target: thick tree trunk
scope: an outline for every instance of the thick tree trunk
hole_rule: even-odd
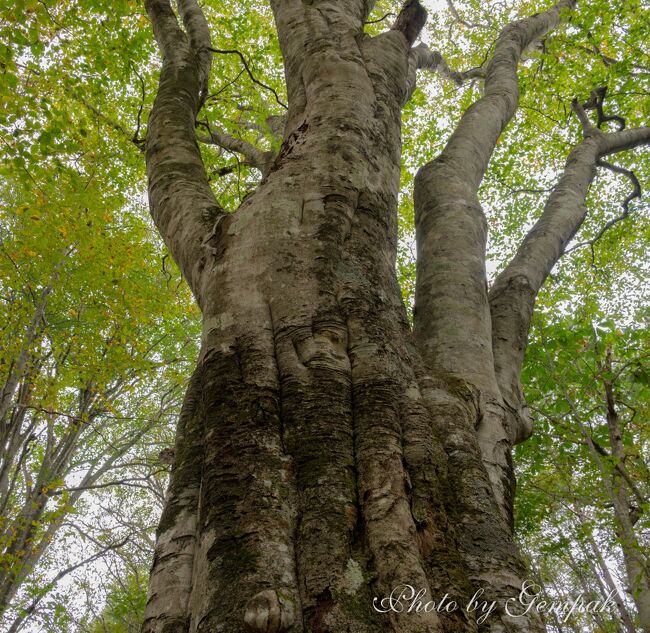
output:
[[[508,575],[509,595],[517,596],[522,572],[506,522],[497,511],[474,433],[477,395],[466,385],[428,377],[412,345],[408,323],[395,276],[396,218],[399,165],[399,109],[376,115],[379,106],[367,63],[352,40],[346,71],[326,74],[331,85],[315,89],[320,98],[260,189],[237,212],[220,223],[218,259],[208,258],[200,290],[204,317],[203,347],[182,418],[170,500],[161,523],[146,630],[161,631],[250,631],[473,631],[476,625],[459,613],[373,613],[373,596],[388,596],[395,587],[407,584],[426,591],[429,601],[448,594],[461,605],[491,580],[477,561],[490,551],[495,571]],[[177,601],[177,626],[170,629],[170,605]],[[397,50],[407,45],[400,33],[390,34]],[[314,66],[328,64],[325,54]]]
[[[477,615],[462,610],[477,589],[485,590],[484,600],[518,596],[524,573],[507,523],[497,507],[476,439],[479,393],[469,383],[429,373],[416,353],[395,273],[397,237],[396,215],[400,168],[400,109],[404,101],[413,16],[377,39],[358,37],[365,10],[360,7],[299,8],[309,14],[311,38],[302,41],[299,27],[283,45],[288,65],[299,64],[302,83],[291,101],[287,137],[270,175],[234,215],[217,215],[214,229],[204,228],[202,260],[194,266],[187,255],[194,229],[186,223],[179,259],[202,308],[204,327],[201,356],[183,407],[168,505],[161,520],[144,631],[312,631],[316,633],[388,631],[477,631]],[[167,58],[148,139],[148,164],[154,170],[169,119],[163,109],[177,107],[166,95],[165,85],[193,79],[171,72],[173,63]],[[424,602],[446,598],[459,604],[453,612],[411,609],[406,601],[381,614],[380,600],[406,584],[425,592]],[[480,628],[484,630],[540,630],[536,620],[507,618],[500,604]],[[152,205],[164,197],[164,176],[151,172]],[[168,216],[154,216],[169,242]],[[192,206],[185,198],[182,208],[189,213]],[[278,13],[278,24],[292,16]]]
[[[408,0],[392,29],[373,39],[362,32],[373,2],[271,0],[285,65],[289,105],[283,145],[273,166],[263,165],[264,181],[233,215],[222,212],[207,183],[193,129],[210,66],[210,33],[196,0],[178,0],[183,32],[167,0],[145,0],[164,59],[158,95],[149,123],[146,153],[152,216],[203,310],[202,350],[181,414],[168,502],[159,529],[144,632],[362,633],[537,632],[544,628],[534,609],[521,618],[504,611],[504,601],[518,597],[526,573],[512,537],[510,446],[527,433],[517,430],[519,401],[507,417],[494,362],[484,263],[485,229],[475,193],[494,145],[516,106],[516,63],[524,48],[559,22],[560,10],[575,3],[564,0],[547,12],[515,24],[503,33],[486,81],[488,99],[471,111],[484,113],[491,124],[482,133],[468,118],[447,152],[454,159],[465,156],[464,140],[475,135],[482,143],[479,159],[448,201],[433,175],[421,176],[418,218],[426,251],[418,265],[418,309],[413,337],[395,275],[401,108],[413,88],[413,69],[436,61],[411,48],[427,16],[416,0]],[[439,247],[457,238],[465,223],[473,230],[470,254]],[[459,305],[453,286],[464,274],[469,304]],[[435,278],[430,269],[441,260],[450,274]],[[470,318],[463,311],[470,308],[480,326],[478,339]],[[478,591],[481,607],[465,608]]]

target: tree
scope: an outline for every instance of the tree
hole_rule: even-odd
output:
[[[42,630],[62,630],[64,618],[70,618],[70,585],[91,567],[105,565],[107,559],[133,557],[146,531],[160,516],[153,499],[139,500],[144,488],[164,487],[168,464],[162,464],[158,453],[169,445],[171,423],[180,407],[187,370],[196,355],[196,312],[188,304],[189,295],[151,228],[146,207],[124,183],[142,178],[141,153],[130,139],[122,145],[119,175],[110,154],[117,144],[105,137],[102,118],[75,99],[73,109],[65,101],[74,90],[62,76],[59,64],[70,64],[70,44],[57,48],[59,41],[72,35],[71,23],[60,8],[50,17],[47,5],[3,7],[0,28],[2,70],[0,130],[2,157],[0,161],[0,630],[14,632],[29,624]],[[97,103],[86,89],[83,99]],[[132,515],[144,505],[152,510]]]
[[[197,116],[207,99],[213,52],[229,54],[212,46],[208,20],[195,0],[178,0],[179,22],[167,0],[147,0],[146,6],[163,59],[158,90],[148,124],[146,150],[150,208],[153,219],[192,290],[203,316],[202,349],[181,412],[169,497],[160,522],[144,631],[488,631],[543,630],[538,614],[512,618],[503,610],[503,600],[518,595],[526,573],[512,534],[513,475],[510,449],[530,436],[531,428],[520,384],[520,372],[536,294],[587,215],[585,200],[596,170],[606,157],[650,142],[649,127],[603,131],[605,90],[572,104],[585,138],[574,147],[539,219],[488,291],[485,266],[486,224],[477,193],[492,154],[518,103],[517,67],[525,50],[558,26],[575,3],[563,0],[546,11],[512,22],[502,30],[484,69],[483,95],[466,110],[441,154],[417,171],[414,198],[418,253],[412,330],[402,300],[395,270],[400,162],[400,117],[419,68],[448,69],[437,52],[414,44],[427,16],[418,1],[407,1],[390,29],[372,38],[362,33],[374,3],[271,1],[284,64],[288,103],[282,145],[271,165],[258,163],[264,178],[233,214],[223,210],[211,189],[196,138]],[[477,590],[501,605],[479,626],[477,614],[455,610],[373,613],[372,602],[404,583],[465,604]]]
[[[143,242],[143,219],[120,210],[121,229],[111,225],[114,210],[72,170],[58,169],[55,183],[50,180],[46,170],[31,173],[39,191],[26,191],[19,179],[9,180],[1,198],[6,202],[15,199],[18,212],[14,218],[4,217],[0,268],[7,295],[2,307],[2,383],[0,415],[0,610],[6,623],[14,628],[34,611],[59,578],[79,568],[77,559],[56,569],[42,564],[50,546],[71,531],[98,538],[73,517],[88,491],[99,491],[112,486],[142,485],[166,469],[155,453],[153,461],[148,455],[154,431],[160,434],[177,410],[183,384],[182,367],[195,349],[186,334],[188,323],[185,301],[179,301],[171,287],[161,292],[160,285],[165,280],[153,245]],[[125,535],[105,530],[95,545],[104,553],[125,545]],[[120,249],[112,247],[116,233],[120,239]]]
[[[146,590],[146,570],[141,569],[139,574],[135,573],[127,577],[126,582],[117,583],[111,588],[105,609],[98,617],[91,621],[87,629],[91,633],[137,633],[140,629],[147,597]]]
[[[549,324],[547,315],[538,315],[536,336],[529,347],[526,382],[531,406],[540,412],[535,441],[521,446],[518,457],[524,493],[519,507],[521,534],[526,544],[544,542],[544,547],[531,553],[539,566],[545,568],[547,583],[562,586],[575,584],[574,575],[594,591],[616,591],[617,616],[625,631],[636,631],[631,611],[636,611],[642,623],[648,599],[647,522],[649,473],[644,457],[647,452],[647,426],[642,423],[647,417],[647,371],[643,362],[647,352],[643,346],[645,333],[632,325],[619,330],[611,319],[591,324],[573,316],[568,323]],[[554,386],[552,391],[546,387],[551,380]],[[542,499],[541,505],[535,501],[534,496]],[[567,540],[576,545],[567,548]]]
[[[155,51],[143,5],[135,0],[80,0],[74,3],[16,0],[2,9],[0,27],[0,90],[5,108],[0,109],[1,239],[0,268],[2,387],[11,395],[16,363],[45,289],[44,320],[37,319],[27,367],[28,409],[22,410],[19,385],[8,407],[24,416],[20,434],[34,422],[41,433],[35,442],[26,434],[28,458],[13,450],[7,453],[15,474],[9,521],[30,504],[25,482],[47,478],[47,427],[63,438],[78,424],[76,382],[93,376],[100,388],[133,368],[147,366],[136,388],[123,394],[118,411],[105,411],[86,426],[65,481],[56,480],[38,526],[23,526],[37,537],[58,513],[48,511],[79,491],[79,473],[85,464],[112,458],[118,436],[133,437],[156,410],[155,398],[139,413],[138,399],[162,370],[178,378],[186,366],[163,354],[170,363],[158,369],[131,357],[116,343],[101,357],[112,328],[138,354],[179,314],[180,329],[191,327],[186,299],[168,291],[176,286],[169,258],[160,259],[157,240],[140,216],[144,135],[157,77]],[[518,66],[518,110],[497,140],[478,193],[489,228],[486,262],[489,282],[508,265],[562,172],[567,153],[581,142],[581,129],[569,103],[577,94],[582,104],[593,86],[607,86],[586,103],[586,113],[624,116],[630,129],[646,123],[650,114],[646,25],[650,8],[636,0],[595,1],[560,15],[563,24],[526,49]],[[148,555],[147,531],[159,497],[161,438],[151,430],[119,460],[120,474],[110,471],[84,491],[36,566],[25,578],[2,626],[51,631],[84,630],[90,621],[108,626],[110,606],[104,611],[104,598]],[[231,211],[256,200],[254,192],[263,177],[272,177],[285,126],[287,94],[271,7],[256,0],[202,2],[216,46],[208,92],[194,123],[207,176],[221,207]],[[397,275],[409,321],[416,284],[413,181],[418,169],[442,153],[463,112],[483,95],[484,79],[499,31],[512,20],[548,8],[528,0],[505,3],[458,0],[432,12],[421,37],[441,48],[436,53],[416,45],[409,57],[408,100],[402,108],[400,192],[384,209],[397,207]],[[538,369],[535,341],[523,380],[538,424],[532,440],[518,445],[517,460],[524,484],[519,493],[518,528],[550,595],[571,596],[587,586],[589,596],[606,573],[622,573],[623,563],[607,497],[583,445],[577,450],[578,468],[563,468],[568,477],[539,531],[530,530],[531,517],[542,516],[544,496],[530,493],[536,467],[564,464],[564,454],[547,437],[549,415],[564,415],[561,405],[547,410],[572,375],[568,354],[558,355],[560,384],[548,380],[549,368]],[[586,320],[600,322],[616,302],[622,307],[616,323],[625,331],[643,318],[628,306],[647,303],[647,220],[637,184],[647,182],[649,162],[640,152],[625,152],[598,171],[585,202],[589,211],[572,245],[556,265],[538,306],[554,344],[572,343],[565,331],[577,326],[561,316],[583,310]],[[454,579],[434,579],[437,588],[457,583],[464,574],[455,540],[462,531],[442,449],[446,444],[455,465],[460,457],[443,426],[434,447],[437,482],[410,476],[422,464],[400,418],[400,442],[410,457],[406,496],[424,547]],[[349,539],[355,547],[343,575],[360,583],[358,595],[349,595],[330,582],[333,601],[351,600],[378,629],[391,617],[372,612],[372,596],[385,589],[376,583],[362,516]],[[378,1],[357,39],[380,87],[374,54],[397,34],[383,35],[400,9],[397,1]],[[284,500],[295,511],[314,502],[319,490],[304,481],[311,452],[301,461],[301,481],[286,484],[297,498]],[[287,451],[295,454],[295,440],[317,434],[311,426],[294,430],[301,405],[294,405],[286,427]],[[503,492],[499,474],[509,474],[507,449],[498,449],[487,471]],[[430,375],[442,393],[451,377],[429,357],[421,375]],[[584,421],[604,430],[586,398],[571,392]],[[339,288],[352,280],[348,255],[330,274]],[[431,542],[439,526],[455,526],[445,542]],[[343,121],[334,136],[343,154],[348,129]],[[620,380],[614,392],[620,420],[625,424],[627,411],[620,401]],[[396,111],[381,93],[375,104],[377,112]],[[205,254],[220,248],[218,231],[205,242]],[[26,568],[8,554],[9,576]],[[585,396],[602,388],[585,374]],[[368,138],[376,128],[354,125],[353,133]],[[378,171],[356,168],[353,184]],[[570,419],[559,420],[566,442],[571,440]],[[623,120],[600,121],[603,131],[617,129]],[[623,598],[631,621],[637,617],[630,595]],[[588,535],[606,559],[604,571],[596,557]],[[431,517],[436,490],[445,506]],[[418,204],[419,238],[428,228]],[[74,350],[63,364],[57,361],[70,341]],[[418,76],[413,72],[419,64],[439,72]],[[643,514],[634,527],[644,547]],[[617,342],[613,361],[629,358]],[[595,626],[624,626],[602,616]],[[337,579],[336,561],[322,574]],[[357,475],[351,472],[352,498],[356,500]],[[536,383],[536,371],[545,378],[543,394]],[[600,447],[609,449],[605,435],[597,435]],[[593,490],[590,502],[575,491]],[[634,467],[632,478],[642,477],[642,466]],[[331,487],[324,507],[333,507]],[[582,524],[567,506],[582,512]],[[243,613],[245,600],[231,603]],[[134,314],[144,327],[132,328]],[[375,154],[385,157],[389,142]],[[313,585],[314,566],[306,570]],[[374,123],[385,120],[373,111]]]

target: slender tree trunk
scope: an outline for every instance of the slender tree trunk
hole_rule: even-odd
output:
[[[593,537],[589,532],[590,528],[586,523],[580,509],[576,514],[578,517],[581,525],[585,530],[586,536],[586,540],[589,550],[585,546],[583,551],[585,560],[593,575],[597,579],[603,600],[610,592],[614,592],[614,601],[620,616],[621,621],[627,633],[634,633],[635,629],[632,617],[625,603],[613,578],[610,570],[597,543]]]
[[[593,583],[594,578],[596,581],[596,585],[599,591],[601,600],[605,601],[608,594],[604,584],[590,559],[586,558],[586,564],[592,576],[591,584],[586,577],[581,567],[581,563],[574,558],[573,554],[569,551],[569,565],[573,571],[585,595],[590,597],[599,598],[595,594]],[[596,623],[603,631],[607,630],[607,624],[600,613],[594,612],[592,616]],[[634,633],[634,629],[630,621],[622,620],[626,633]],[[613,630],[616,633],[622,633],[622,628],[614,621]]]
[[[622,431],[614,396],[614,386],[611,378],[604,378],[603,383],[605,394],[606,416],[612,456],[614,462],[620,469],[612,468],[611,482],[608,486],[613,502],[617,533],[623,554],[628,584],[637,612],[640,624],[643,630],[650,631],[650,571],[648,558],[638,540],[631,516],[631,507],[627,482],[621,475],[625,466],[625,452],[622,439]],[[607,376],[611,376],[612,370],[611,350],[607,349],[604,368]]]

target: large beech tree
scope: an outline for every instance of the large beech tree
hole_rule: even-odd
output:
[[[210,25],[196,0],[144,0],[163,59],[158,91],[148,123],[146,154],[151,215],[203,312],[202,346],[181,413],[168,501],[159,526],[144,632],[344,632],[543,631],[540,616],[510,617],[503,609],[504,600],[518,595],[527,572],[513,540],[513,445],[529,438],[532,429],[519,378],[536,294],[587,216],[586,195],[598,168],[611,155],[650,142],[650,128],[603,130],[607,108],[602,87],[572,105],[585,137],[572,151],[540,217],[489,290],[486,281],[487,224],[477,192],[500,137],[518,104],[518,67],[524,53],[580,8],[568,0],[505,26],[482,67],[465,73],[451,70],[440,54],[416,42],[427,15],[417,0],[407,0],[392,26],[374,38],[363,32],[374,3],[368,0],[270,0],[285,68],[288,105],[279,152],[264,152],[196,121],[207,96],[213,52]],[[398,196],[400,188],[401,112],[414,90],[418,69],[436,70],[459,83],[477,76],[483,83],[482,96],[466,110],[441,154],[418,171],[414,195],[418,269],[412,323],[408,320],[396,274]],[[235,212],[225,212],[211,189],[197,139],[239,152],[264,178]],[[463,606],[478,589],[499,607],[480,624],[472,612],[376,612],[372,601],[405,584],[427,591],[427,600],[448,597]],[[637,602],[641,625],[649,626],[648,602]],[[639,595],[648,595],[648,577],[640,574]]]

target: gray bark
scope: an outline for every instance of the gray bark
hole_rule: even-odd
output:
[[[492,341],[497,379],[502,394],[511,409],[520,410],[525,407],[520,380],[520,376],[530,323],[537,294],[552,269],[588,215],[585,199],[590,185],[595,175],[599,159],[607,155],[650,143],[650,128],[631,129],[609,134],[605,134],[594,128],[589,127],[582,142],[570,153],[563,174],[552,192],[538,221],[525,238],[512,260],[495,281],[489,293],[490,310],[492,319]]]
[[[485,465],[498,501],[506,518],[511,522],[514,490],[510,451],[513,442],[525,439],[529,432],[517,409],[508,408],[499,390],[495,369],[485,267],[487,225],[477,192],[499,137],[516,111],[519,93],[517,67],[525,49],[558,25],[562,10],[576,6],[574,1],[562,0],[549,10],[509,24],[500,34],[485,74],[484,95],[466,111],[440,156],[420,169],[415,182],[415,218],[418,255],[414,314],[414,336],[429,368],[467,379],[482,392],[481,417],[477,431]]]
[[[418,239],[422,241],[415,337],[411,331],[395,275],[402,105],[412,90],[413,45],[426,14],[417,1],[408,0],[392,28],[374,39],[362,32],[373,2],[271,0],[285,66],[289,104],[282,148],[257,190],[232,215],[223,213],[208,186],[193,130],[209,63],[209,34],[194,2],[182,2],[183,32],[167,0],[146,0],[163,59],[159,90],[150,120],[146,151],[151,214],[203,310],[202,349],[179,422],[176,455],[166,507],[159,529],[143,632],[392,632],[409,633],[542,631],[538,617],[510,618],[501,607],[481,626],[472,612],[376,613],[372,597],[383,597],[404,583],[426,591],[429,600],[446,594],[463,606],[479,588],[490,601],[517,596],[525,573],[503,505],[502,477],[511,478],[510,462],[502,462],[497,477],[485,454],[485,425],[497,419],[505,447],[510,448],[492,356],[490,316],[484,270],[485,229],[475,193],[497,137],[516,107],[516,62],[525,46],[557,24],[560,6],[504,31],[486,78],[486,101],[475,105],[450,142],[445,158],[466,161],[469,146],[482,145],[466,179],[453,179],[453,193],[436,186],[429,167],[419,179]],[[459,284],[469,292],[463,306],[450,301]],[[454,245],[463,237],[463,247],[454,253],[436,246],[442,240]],[[433,281],[437,262],[452,272]],[[465,330],[444,326],[456,319]]]

